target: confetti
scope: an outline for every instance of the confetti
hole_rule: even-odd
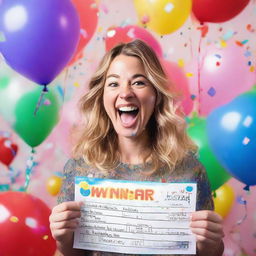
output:
[[[225,48],[227,45],[226,41],[222,40],[220,42],[220,46],[223,48]]]
[[[244,120],[243,122],[243,126],[248,127],[250,127],[251,123],[252,125],[253,119],[251,116],[247,116]]]
[[[193,73],[187,72],[186,75],[188,77],[193,77]]]
[[[248,204],[247,203],[247,202],[242,196],[238,196],[236,202],[237,200],[237,203],[244,205]]]
[[[43,238],[43,240],[46,240],[50,237],[48,235],[44,235]]]
[[[208,26],[206,25],[198,27],[196,27],[198,28],[196,29],[201,31],[201,36],[204,37],[206,36],[209,30]]]
[[[226,32],[222,37],[223,40],[226,41],[231,38],[232,38],[235,33],[234,31],[230,30]]]
[[[101,11],[102,10],[105,14],[108,14],[109,10],[106,5],[102,4],[101,3],[99,7]]]
[[[216,90],[212,87],[208,90],[207,94],[208,92],[208,95],[213,96],[211,97],[215,96],[216,92]]]
[[[241,42],[239,41],[234,42],[239,46],[243,46]]]
[[[250,141],[251,140],[247,137],[244,138],[242,143],[244,144],[242,145],[247,145]]]
[[[217,54],[213,55],[220,59],[222,58],[221,55]]]
[[[98,27],[97,32],[102,32],[103,31],[103,27],[99,26],[101,27]]]
[[[249,51],[245,51],[244,55],[245,57],[249,57],[253,54]]]
[[[184,60],[183,59],[179,59],[178,62],[178,66],[180,67],[184,67]]]
[[[14,216],[11,216],[10,219],[11,222],[16,223],[19,221],[18,217]]]
[[[74,82],[73,86],[74,85],[76,87],[80,87],[80,84],[78,82]]]
[[[253,66],[250,67],[250,72],[254,72],[255,71],[255,67]]]
[[[255,32],[255,28],[254,30],[251,24],[247,24],[246,29],[250,32]]]
[[[193,95],[193,94],[189,97],[193,100],[197,99],[196,98],[196,95]]]
[[[47,106],[51,105],[51,101],[49,99],[45,99],[43,103],[43,105]]]

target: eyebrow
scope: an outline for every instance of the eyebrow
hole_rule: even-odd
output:
[[[135,78],[141,77],[146,78],[144,79],[148,80],[146,76],[142,74],[134,74],[132,77],[132,79],[137,79]],[[116,74],[111,74],[107,76],[106,79],[111,78],[109,77],[120,78],[120,76]]]

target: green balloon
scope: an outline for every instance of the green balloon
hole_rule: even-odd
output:
[[[221,165],[218,161],[210,147],[208,142],[208,138],[206,128],[206,120],[202,118],[194,117],[189,121],[188,129],[188,133],[191,138],[197,145],[199,149],[199,159],[204,166],[205,167],[212,191],[216,190],[230,179],[230,176]]]
[[[59,112],[60,106],[57,95],[51,90],[44,95],[42,102],[35,116],[34,113],[42,90],[39,87],[34,90],[28,93],[24,94],[24,96],[20,98],[15,107],[15,114],[16,120],[14,124],[14,129],[25,142],[31,147],[35,147],[42,143],[51,132],[54,127],[58,122],[59,118]]]

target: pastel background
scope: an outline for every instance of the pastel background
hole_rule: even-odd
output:
[[[25,107],[35,109],[42,89],[40,78],[27,79],[23,76],[25,71],[19,71],[17,60],[20,55],[12,56],[13,69],[6,63],[5,58],[1,58],[0,65],[0,184],[3,191],[3,184],[9,184],[13,190],[18,190],[28,181],[27,193],[40,199],[51,209],[56,203],[56,198],[61,182],[61,172],[66,161],[70,158],[71,146],[70,129],[80,121],[77,105],[80,94],[87,92],[87,83],[105,52],[118,41],[140,38],[149,43],[156,51],[175,86],[170,88],[181,100],[181,106],[186,114],[188,122],[188,132],[198,145],[200,160],[205,166],[211,182],[211,186],[216,195],[215,202],[224,218],[225,239],[225,256],[256,256],[256,250],[256,163],[255,159],[256,145],[256,93],[253,87],[256,83],[256,2],[252,0],[234,17],[222,22],[205,22],[200,24],[192,12],[188,1],[182,8],[183,18],[178,13],[172,23],[154,24],[154,19],[150,14],[150,9],[141,16],[142,7],[159,1],[105,0],[83,0],[81,5],[76,4],[80,11],[79,47],[71,62],[56,62],[56,71],[61,73],[53,79],[49,78],[48,92],[38,110],[38,115],[43,108],[51,107],[51,118],[46,110],[41,120],[27,126],[30,130],[26,134],[17,124],[18,120],[23,123],[22,115],[27,117]],[[38,93],[34,102],[27,100],[20,114],[16,111],[18,102],[29,93]],[[159,10],[169,14],[177,4],[176,0],[169,1],[165,0]],[[41,45],[54,43],[53,39],[46,33]],[[228,124],[227,131],[219,124],[225,119]],[[5,41],[0,24],[0,53],[1,43]],[[8,50],[8,44],[1,54],[6,57]],[[70,36],[77,40],[76,32],[70,32]],[[40,133],[40,127],[46,128],[45,134]],[[49,54],[49,62],[55,58],[46,51],[45,54]],[[71,54],[70,45],[66,45],[67,51]],[[4,244],[0,242],[0,253],[3,249]],[[45,70],[48,76],[52,75],[49,70]],[[35,153],[31,154],[31,147],[34,147]],[[2,234],[0,229],[0,238],[7,234]],[[18,152],[15,155],[10,149]],[[218,192],[221,187],[225,186],[223,190]],[[70,60],[70,55],[64,57]],[[56,112],[59,117],[52,115]],[[222,12],[221,5],[218,12]],[[234,116],[234,111],[239,114]]]

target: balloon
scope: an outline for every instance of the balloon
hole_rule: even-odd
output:
[[[202,61],[198,63],[198,58],[195,58],[193,62],[186,68],[186,72],[193,74],[188,78],[190,90],[192,95],[196,96],[196,99],[199,100],[199,91],[200,89],[199,115],[206,116],[214,109],[230,101],[240,94],[250,89],[253,85],[255,81],[255,73],[251,72],[248,65],[248,61],[245,56],[245,50],[237,45],[233,42],[229,42],[226,48],[218,48],[213,45],[211,45],[204,49],[202,49]],[[198,71],[200,72],[200,87],[198,81]],[[200,65],[199,70],[198,69],[198,64]]]
[[[62,178],[58,176],[54,175],[50,177],[49,177],[46,183],[46,189],[50,195],[55,196],[59,193],[62,185]]]
[[[231,19],[237,15],[246,7],[250,0],[240,0],[236,1],[232,0],[193,0],[193,5],[192,9],[193,13],[200,22],[213,22],[215,23],[224,22]]]
[[[213,198],[215,211],[216,212],[222,216],[223,218],[227,216],[231,209],[234,203],[235,197],[234,191],[232,187],[226,183],[226,184],[223,185],[215,191],[217,197]]]
[[[72,0],[73,3],[76,8],[77,11],[80,19],[80,27],[81,25],[79,42],[74,55],[72,59],[69,63],[69,65],[73,64],[73,63],[79,59],[80,59],[83,48],[85,47],[92,37],[96,29],[98,21],[98,9],[94,0]]]
[[[139,19],[141,23],[146,25],[148,28],[161,35],[169,34],[173,32],[182,26],[185,22],[190,14],[192,6],[192,0],[153,0],[155,1],[147,0],[134,0],[135,8],[137,12]]]
[[[35,1],[31,0],[4,0],[0,2],[0,30],[4,36],[4,40],[0,40],[0,51],[9,65],[15,70],[26,77],[39,84],[46,85],[50,83],[62,70],[71,58],[77,45],[79,37],[79,18],[75,9],[71,2],[67,0],[39,0]]]
[[[0,214],[1,218],[0,225],[0,241],[1,255],[47,256],[53,256],[56,249],[56,241],[52,238],[49,226],[49,220],[50,210],[45,203],[38,198],[26,193],[9,191],[9,192],[0,192]]]
[[[10,141],[8,138],[0,138],[0,162],[1,162],[8,167],[11,163],[15,157],[17,153],[18,149],[18,146]]]
[[[191,98],[191,95],[189,91],[188,82],[184,72],[183,71],[176,63],[167,61],[163,59],[162,58],[161,62],[168,77],[170,81],[169,87],[170,91],[177,95],[178,97],[182,102],[182,108],[185,114],[188,115],[192,110],[193,106],[193,102]]]
[[[49,135],[53,128],[58,122],[61,103],[63,100],[62,87],[57,83],[61,81],[55,81],[51,85],[51,90],[45,94],[40,107],[36,115],[33,115],[40,97],[41,89],[34,86],[34,83],[23,77],[6,66],[0,69],[0,113],[2,116],[10,125],[25,141],[29,145],[33,147],[38,145]]]
[[[217,189],[222,185],[227,182],[230,177],[230,176],[225,170],[219,162],[211,149],[209,145],[206,129],[206,120],[202,118],[195,117],[190,120],[189,121],[188,129],[188,133],[192,140],[196,143],[199,148],[199,159],[206,169],[207,174],[210,184],[212,192],[213,191]]]
[[[130,42],[136,39],[140,39],[147,43],[154,50],[158,56],[162,56],[162,50],[160,45],[156,39],[145,29],[132,25],[128,25],[130,26],[120,27],[112,27],[108,29],[107,36],[105,42],[105,46],[107,51],[108,51],[121,42],[126,43]]]
[[[229,103],[221,107],[214,110],[207,118],[207,131],[209,139],[209,143],[217,158],[230,173],[234,177],[249,186],[252,185],[256,185],[256,171],[255,173],[256,159],[255,155],[256,149],[256,93],[251,92],[239,96]]]
[[[50,133],[54,127],[58,123],[59,117],[59,111],[60,107],[56,95],[51,91],[46,94],[44,98],[44,101],[36,115],[34,113],[36,105],[40,96],[41,91],[37,87],[36,89],[26,94],[16,103],[16,107],[15,112],[16,121],[14,125],[14,129],[25,142],[32,147],[35,147],[42,143]]]

